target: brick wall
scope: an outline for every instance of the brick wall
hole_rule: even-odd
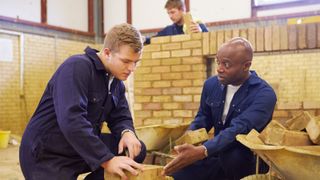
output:
[[[69,56],[75,54],[82,53],[84,48],[88,45],[99,49],[102,46],[98,44],[89,44],[84,42],[67,40],[52,37],[48,37],[28,34],[24,34],[24,56],[25,60],[24,67],[24,88],[22,92],[20,89],[20,48],[19,46],[20,40],[18,36],[0,33],[0,38],[9,39],[13,40],[13,48],[14,56],[12,62],[0,62],[0,129],[10,130],[14,133],[18,134],[22,134],[26,124],[32,115],[39,101],[48,81],[58,66]]]
[[[233,37],[240,36],[247,38],[252,44],[255,50],[255,54],[252,69],[256,70],[259,75],[270,83],[274,88],[278,97],[278,101],[274,117],[276,119],[285,119],[289,118],[302,110],[307,110],[316,115],[320,115],[320,83],[318,80],[320,77],[320,63],[319,59],[320,55],[320,24],[304,24],[300,25],[269,26],[253,28],[220,30],[199,34],[171,36],[172,37],[158,37],[151,40],[151,45],[145,46],[141,65],[137,70],[135,74],[134,84],[135,104],[134,102],[135,122],[136,126],[167,123],[178,123],[192,121],[198,109],[200,96],[203,83],[206,78],[206,58],[215,55],[219,46],[224,42]]]

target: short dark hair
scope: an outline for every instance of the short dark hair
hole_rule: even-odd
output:
[[[183,0],[167,0],[166,5],[165,3],[165,8],[168,9],[176,8],[182,10],[180,9],[185,10],[185,4]]]
[[[116,52],[119,51],[120,47],[123,45],[129,45],[134,51],[135,52],[139,52],[142,50],[143,46],[141,35],[139,31],[136,28],[129,24],[125,23],[119,25],[117,25],[110,29],[107,34],[104,40],[104,48],[107,48]]]

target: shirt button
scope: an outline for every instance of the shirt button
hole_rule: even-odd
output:
[[[233,107],[235,107],[234,103],[232,106]]]
[[[93,98],[93,102],[96,102],[98,100],[95,98]]]

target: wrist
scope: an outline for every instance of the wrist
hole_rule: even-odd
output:
[[[126,129],[122,131],[121,134],[121,138],[124,134],[129,133],[130,133],[134,135],[135,137],[136,135],[133,131],[129,129]]]
[[[201,145],[202,149],[204,150],[203,153],[203,154],[205,158],[208,157],[208,152],[207,148],[203,145]]]

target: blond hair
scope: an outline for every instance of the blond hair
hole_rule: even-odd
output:
[[[185,5],[183,1],[181,0],[167,0],[166,4],[165,5],[165,9],[169,9],[176,8],[180,10],[185,10]]]
[[[104,40],[104,48],[108,48],[112,51],[118,52],[121,46],[124,45],[129,45],[134,51],[135,52],[139,52],[143,49],[143,44],[140,32],[134,27],[132,25],[125,23],[123,23],[115,26],[109,30]]]

